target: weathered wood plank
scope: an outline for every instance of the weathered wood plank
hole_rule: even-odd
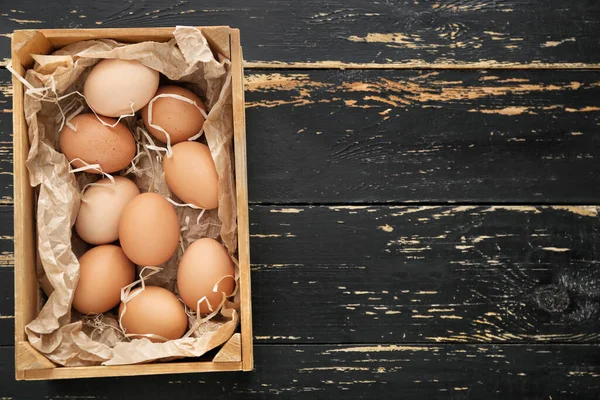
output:
[[[600,4],[595,1],[566,2],[558,0],[535,1],[523,0],[498,1],[484,0],[430,0],[424,1],[398,0],[382,2],[310,1],[267,1],[252,0],[241,2],[236,0],[204,1],[200,4],[183,1],[165,3],[159,0],[131,1],[118,4],[105,0],[90,2],[48,2],[42,8],[37,1],[4,1],[0,6],[0,20],[4,34],[17,29],[170,26],[181,25],[230,25],[241,29],[246,60],[278,66],[282,63],[307,62],[328,65],[332,62],[420,64],[424,65],[478,63],[489,66],[565,63],[600,64],[600,44],[597,38],[600,27]],[[8,40],[3,40],[0,57],[8,57]]]
[[[598,342],[600,329],[600,271],[598,267],[600,232],[599,207],[469,206],[357,206],[279,207],[252,206],[250,211],[254,326],[255,340],[259,343],[436,343],[440,342],[533,343]],[[7,316],[0,320],[0,345],[12,344],[12,267],[0,268],[0,314]],[[9,231],[10,207],[1,207],[0,226]],[[8,249],[10,242],[8,238],[0,243]]]
[[[5,345],[14,345],[14,266],[13,223],[13,207],[2,205],[0,207],[0,346]]]
[[[600,148],[600,72],[548,71],[337,71],[283,72],[255,71],[246,73],[249,176],[250,201],[254,203],[441,202],[485,202],[595,204],[600,203],[600,166],[595,149]],[[9,98],[10,88],[8,70],[0,70],[0,145],[0,202],[10,203],[12,196],[12,129]]]
[[[10,71],[0,67],[0,205],[12,204],[13,194],[13,146],[12,105],[12,88]]]
[[[225,399],[254,399],[277,398],[281,396],[304,399],[325,398],[388,398],[393,393],[396,398],[475,398],[498,399],[514,398],[557,399],[596,399],[600,389],[598,363],[600,348],[596,346],[576,345],[540,346],[517,345],[513,346],[477,345],[445,345],[411,346],[393,345],[381,346],[365,344],[356,346],[292,346],[255,346],[256,370],[250,373],[225,373],[170,375],[163,376],[45,382],[15,382],[13,376],[13,348],[0,347],[0,397],[15,400],[31,400],[53,398],[101,399],[124,398],[191,398],[197,394],[200,386],[203,397]]]
[[[273,73],[268,71],[252,71],[246,75],[250,201],[267,203],[462,202],[566,203],[594,204],[600,202],[600,167],[594,149],[600,148],[600,74],[594,72],[536,71],[322,71]]]
[[[14,315],[14,291],[13,280],[14,274],[12,265],[9,267],[0,267],[0,275],[2,292],[0,295],[0,345],[14,345],[15,341],[14,332],[14,326],[15,322]]]
[[[469,206],[447,206],[373,207],[367,206],[271,207],[253,206],[251,210],[251,232],[255,329],[256,340],[295,343],[420,342],[598,342],[600,329],[600,271],[598,267],[600,230],[599,207]]]

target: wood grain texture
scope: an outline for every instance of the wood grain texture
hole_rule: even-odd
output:
[[[250,200],[261,203],[314,203],[416,202],[421,203],[455,202],[570,203],[595,204],[600,200],[600,164],[595,151],[600,145],[600,74],[594,72],[540,71],[371,71],[251,71],[246,74],[246,102],[247,108]]]
[[[475,398],[498,399],[514,398],[541,399],[596,399],[600,389],[598,363],[600,350],[597,346],[575,345],[543,346],[520,345],[510,346],[452,344],[448,345],[378,345],[363,344],[356,346],[292,346],[256,346],[256,371],[249,373],[220,373],[204,375],[171,375],[127,378],[45,382],[15,382],[12,377],[13,361],[13,348],[0,347],[0,397],[15,400],[26,400],[70,398],[81,399],[166,398],[182,399],[196,397],[201,390],[203,398],[235,399],[296,398],[306,399],[323,398],[385,398],[392,393],[399,398]]]
[[[14,293],[14,261],[13,212],[13,208],[5,205],[0,206],[0,308],[0,346],[13,345],[15,341],[14,328],[15,322]]]
[[[0,68],[0,205],[8,204],[12,204],[13,194],[13,141],[12,96],[12,85],[10,72],[4,68]]]
[[[24,379],[28,370],[38,370],[42,369],[47,370],[56,368],[56,364],[51,361],[44,355],[39,352],[27,341],[20,341],[16,343],[15,349],[16,353],[15,359],[16,373],[16,379]]]
[[[0,267],[0,286],[3,290],[0,294],[0,345],[7,346],[7,345],[14,346],[15,338],[14,331],[15,322],[14,301],[14,292],[13,279],[14,275],[13,260],[10,261],[10,266],[6,265]],[[7,247],[5,241],[6,240],[0,240],[0,247]],[[10,258],[12,259],[12,244],[11,242]]]
[[[600,233],[599,207],[473,206],[321,206],[309,207],[253,206],[250,211],[253,288],[254,339],[258,343],[453,343],[537,343],[598,342],[600,329],[600,272],[598,268]],[[0,268],[0,290],[8,297],[0,304],[11,324],[12,268]],[[12,326],[0,330],[0,345],[12,344]],[[9,206],[0,215],[10,217]],[[9,225],[0,220],[0,227]]]
[[[212,360],[214,362],[242,362],[242,342],[240,333],[235,333],[223,346],[214,357]],[[248,343],[252,343],[251,341]],[[252,365],[253,368],[253,362]]]
[[[231,29],[232,67],[232,79],[231,83],[232,97],[234,136],[236,189],[237,217],[238,253],[240,288],[241,338],[243,371],[251,371],[254,365],[252,344],[253,344],[251,283],[250,246],[249,239],[248,182],[247,141],[245,111],[243,57],[240,42],[240,32],[236,29]]]
[[[17,378],[33,381],[38,380],[69,380],[90,378],[115,377],[148,376],[181,374],[191,372],[200,373],[242,371],[242,362],[222,362],[218,363],[210,361],[198,362],[198,359],[191,362],[157,363],[149,363],[142,366],[136,365],[121,365],[106,367],[99,366],[81,367],[68,367],[44,369],[31,369],[17,372]]]
[[[600,73],[581,71],[282,71],[246,71],[246,87],[249,197],[252,203],[337,203],[392,202],[483,202],[595,204],[600,203],[600,166],[595,149],[600,148]],[[10,84],[8,71],[0,70],[0,109],[0,162],[0,202],[11,203],[12,171]]]
[[[320,64],[335,61],[362,63],[458,64],[483,62],[487,65],[600,63],[600,44],[597,39],[600,23],[600,3],[592,0],[565,3],[559,0],[536,1],[524,0],[495,1],[491,0],[429,0],[425,1],[397,0],[382,2],[350,2],[339,0],[297,2],[293,1],[250,0],[242,3],[235,0],[194,2],[182,0],[167,3],[158,0],[128,1],[117,4],[104,0],[93,2],[46,2],[42,8],[37,1],[26,0],[18,2],[7,1],[0,4],[0,23],[5,34],[17,29],[173,26],[178,25],[227,25],[241,29],[246,60],[277,65],[293,62]],[[2,43],[0,58],[8,56],[8,43]]]
[[[600,307],[600,272],[598,268],[600,221],[597,207],[471,206],[399,206],[265,207],[255,206],[251,208],[254,294],[255,341],[296,343],[425,342],[481,342],[510,343],[535,342],[598,342]]]
[[[0,399],[85,398],[187,398],[199,395],[222,398],[334,398],[397,397],[434,398],[597,398],[600,393],[598,362],[599,355],[600,275],[598,268],[599,207],[582,205],[599,204],[600,170],[596,159],[600,118],[600,64],[600,3],[592,1],[477,0],[360,2],[222,1],[166,3],[150,0],[114,4],[106,1],[43,3],[27,0],[0,4],[0,66],[8,62],[10,33],[13,29],[198,25],[228,25],[241,28],[246,60],[247,108],[251,241],[257,369],[253,372],[28,383],[14,383],[12,208],[12,134],[9,72],[0,71]],[[319,71],[279,70],[289,68],[323,68]],[[432,70],[386,70],[381,68],[428,68]],[[556,68],[591,69],[580,71],[550,71]]]
[[[111,39],[126,43],[135,43],[147,41],[167,42],[173,38],[174,27],[156,27],[151,29],[145,28],[109,28],[96,27],[84,29],[40,29],[39,32],[53,45],[55,49],[80,41],[99,39]],[[228,58],[231,58],[230,45],[230,28],[226,26],[211,26],[200,29],[214,52],[219,53]],[[52,49],[44,51],[44,53],[49,53]],[[12,33],[14,38],[17,33]]]

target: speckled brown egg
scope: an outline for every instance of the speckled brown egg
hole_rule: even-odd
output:
[[[155,266],[164,263],[173,255],[177,248],[179,240],[180,228],[176,213],[173,206],[161,195],[154,193],[143,193],[136,197],[128,203],[123,212],[119,224],[119,237],[120,243],[127,257],[140,266]]]
[[[127,167],[135,155],[136,148],[134,139],[128,128],[122,122],[113,127],[103,125],[94,114],[80,114],[71,119],[70,123],[74,126],[75,130],[65,125],[60,133],[59,140],[60,151],[71,161],[74,168],[84,167],[84,163],[74,159],[78,158],[89,164],[99,164],[104,172],[113,173]],[[101,117],[105,122],[112,125],[117,122],[114,118]],[[87,172],[99,174],[101,172],[94,170],[88,170]]]
[[[164,157],[163,162],[163,166],[166,182],[171,191],[178,197],[185,202],[210,210],[218,207],[218,174],[208,146],[201,143],[188,141],[179,143],[172,147],[172,157]]]
[[[142,289],[140,288],[134,289],[130,295],[136,295],[125,306],[122,302],[119,311],[119,316],[122,316],[121,323],[127,334],[150,335],[157,335],[166,339],[171,340],[181,338],[187,330],[188,320],[183,305],[174,294],[163,288],[155,286],[147,286],[137,295],[134,294]],[[154,342],[160,342],[160,339],[153,337],[147,337]]]
[[[121,288],[132,283],[135,277],[135,266],[125,255],[120,247],[113,245],[103,245],[92,248],[79,258],[80,268],[80,274],[73,300],[73,307],[84,314],[97,313],[103,313],[118,305],[120,301]]]
[[[234,279],[228,277],[234,277],[234,264],[227,251],[218,241],[210,238],[202,238],[191,244],[186,250],[180,261],[177,277],[178,290],[182,299],[188,307],[195,311],[199,300],[205,296],[214,310],[221,302],[224,292],[226,296],[232,295],[235,285]],[[200,313],[210,313],[207,302],[201,302]]]
[[[152,124],[159,126],[169,134],[171,144],[175,144],[186,140],[199,133],[204,123],[205,119],[201,112],[194,105],[181,100],[169,97],[160,97],[152,103]],[[206,112],[206,108],[199,97],[189,90],[175,85],[160,86],[154,97],[163,94],[173,94],[181,96],[194,101],[200,108]],[[149,125],[149,104],[142,109],[142,118],[145,125],[149,132],[156,138],[161,141],[166,143],[167,139],[164,133]]]

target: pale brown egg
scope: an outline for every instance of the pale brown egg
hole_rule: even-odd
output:
[[[145,286],[144,291],[140,288],[134,289],[131,294],[132,295],[141,290],[142,291],[126,303],[126,310],[125,304],[121,303],[119,310],[119,316],[122,316],[121,321],[123,328],[127,334],[151,335],[157,335],[170,340],[181,338],[187,330],[188,320],[183,305],[174,294],[163,288],[155,286]],[[162,340],[152,337],[147,338],[154,342],[159,342]]]
[[[178,290],[182,299],[189,308],[196,311],[198,301],[205,296],[210,303],[213,310],[218,307],[223,297],[222,292],[227,296],[232,295],[235,285],[234,278],[234,264],[227,251],[218,241],[210,238],[202,238],[191,244],[186,250],[180,261],[177,277]],[[204,300],[201,304],[200,312],[204,314],[210,312],[208,305]],[[217,284],[216,293],[214,290]]]
[[[119,222],[119,237],[120,243],[127,257],[140,266],[154,266],[164,263],[173,255],[177,248],[179,239],[180,227],[174,207],[161,195],[154,193],[143,193],[136,197],[127,204]]]
[[[94,66],[85,81],[83,91],[89,106],[97,113],[105,116],[114,117],[130,114],[142,108],[151,100],[159,85],[159,72],[145,66],[140,62],[136,60],[104,59]]]
[[[172,145],[186,140],[199,133],[205,120],[204,116],[194,105],[181,100],[169,97],[160,97],[153,102],[152,107],[152,124],[159,126],[169,134]],[[182,96],[195,102],[200,108],[206,112],[206,108],[199,97],[189,90],[178,86],[171,85],[160,87],[153,97],[163,94],[173,94]],[[149,104],[142,109],[142,117],[144,124],[150,133],[159,140],[166,143],[167,139],[164,133],[159,130],[152,127],[149,123]]]
[[[218,207],[218,174],[208,146],[197,142],[186,141],[175,145],[172,148],[173,153],[171,157],[167,156],[163,158],[163,166],[166,182],[171,191],[184,202],[192,204],[210,210]]]
[[[101,186],[92,186],[87,189],[84,194],[77,217],[75,227],[78,234],[85,242],[92,244],[106,244],[118,240],[119,222],[122,214],[128,202],[141,193],[136,185],[130,180],[120,176],[116,176],[114,186],[108,178],[102,179],[94,183]]]
[[[121,288],[132,283],[135,277],[135,266],[125,255],[120,247],[113,245],[103,245],[92,248],[79,258],[80,268],[80,274],[73,300],[73,307],[84,314],[97,313],[103,313],[118,305],[120,301]]]
[[[60,133],[59,140],[60,151],[71,161],[74,168],[84,167],[84,163],[74,159],[78,158],[89,164],[100,164],[104,173],[113,173],[127,167],[135,155],[136,148],[134,139],[130,131],[123,123],[119,123],[113,128],[103,125],[94,114],[80,114],[71,119],[70,123],[74,126],[76,131],[65,125]],[[112,125],[117,121],[111,118],[101,117],[105,122]],[[98,170],[87,170],[86,172],[100,174]]]

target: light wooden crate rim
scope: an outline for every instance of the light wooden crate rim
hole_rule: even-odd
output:
[[[102,367],[86,367],[68,368],[55,365],[31,346],[27,340],[24,327],[36,317],[39,291],[35,272],[34,211],[34,192],[29,183],[25,163],[29,149],[27,127],[23,111],[23,84],[13,76],[14,176],[15,220],[15,360],[16,379],[23,380],[56,379],[222,371],[253,370],[250,280],[248,202],[247,192],[246,149],[242,57],[239,30],[223,26],[211,27],[199,27],[213,50],[232,60],[232,99],[234,111],[234,138],[236,182],[238,213],[238,254],[240,269],[241,333],[237,333],[222,346],[212,361],[188,362]],[[144,41],[169,41],[173,36],[174,27],[166,28],[56,29],[15,31],[12,38],[12,67],[21,75],[34,64],[31,54],[47,54],[68,44],[84,40],[106,38],[132,43]]]

